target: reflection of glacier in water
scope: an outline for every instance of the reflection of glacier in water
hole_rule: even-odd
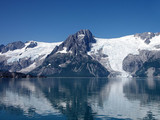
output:
[[[4,110],[8,117],[6,118],[16,118],[16,116],[26,116],[35,117],[35,115],[39,115],[37,119],[39,119],[43,116],[45,119],[47,116],[51,116],[46,119],[52,119],[54,118],[51,115],[56,116],[54,119],[57,119],[61,116],[65,116],[61,120],[66,118],[70,120],[77,119],[92,119],[96,118],[103,119],[123,119],[139,120],[155,118],[156,119],[160,118],[160,102],[160,80],[151,78],[145,79],[121,78],[112,78],[108,79],[104,78],[44,78],[42,79],[10,79],[0,80],[0,118]],[[14,110],[13,114],[7,114],[13,111]]]
[[[158,88],[159,87],[160,87],[160,81],[155,81],[151,78],[146,80],[147,79],[141,80],[143,79],[135,80],[137,79],[127,80],[129,78],[119,78],[116,81],[117,77],[115,80],[110,80],[109,84],[106,84],[106,85],[101,92],[100,96],[104,99],[103,100],[100,106],[99,101],[99,97],[96,97],[96,99],[91,98],[91,104],[93,111],[97,113],[97,117],[102,118],[109,118],[130,119],[136,120],[139,119],[144,119],[146,120],[150,116],[154,118],[160,118],[160,108],[159,110],[160,104],[159,102],[160,98],[160,92]],[[155,85],[156,83],[156,86],[152,86]]]

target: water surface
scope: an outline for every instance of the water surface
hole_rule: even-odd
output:
[[[0,79],[0,120],[61,120],[65,119],[70,120],[77,120],[81,119],[90,120],[94,119],[101,120],[99,119],[106,120],[160,120],[160,79],[158,78],[120,78],[109,78],[111,79],[103,78],[38,78],[30,79]]]

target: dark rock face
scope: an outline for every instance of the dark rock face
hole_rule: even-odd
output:
[[[147,77],[155,76],[159,76],[160,74],[160,51],[154,51],[142,50],[144,51],[140,51],[139,55],[131,55],[131,54],[126,57],[123,62],[123,69],[128,72],[130,72],[133,76],[144,77],[149,76]]]
[[[159,36],[160,34],[160,32],[155,33],[156,36]]]
[[[4,45],[0,45],[0,52],[2,52],[2,50],[5,46]]]
[[[25,78],[36,77],[32,75],[27,75],[22,73],[12,72],[4,71],[0,71],[0,78]]]
[[[32,74],[45,75],[49,76],[62,77],[97,77],[101,76],[106,77],[110,74],[109,73],[101,64],[96,61],[92,60],[92,58],[90,56],[86,55],[79,55],[75,56],[67,54],[54,54],[56,55],[52,56],[52,59],[46,59],[42,65],[34,70],[33,72],[32,70]]]
[[[31,72],[33,74],[44,75],[51,76],[70,77],[77,77],[75,76],[82,77],[97,77],[101,76],[106,77],[109,75],[108,69],[107,71],[99,62],[92,59],[93,58],[86,53],[91,49],[91,44],[95,42],[96,42],[92,35],[92,33],[88,30],[80,30],[80,31],[73,35],[70,35],[63,43],[56,47],[55,48],[51,53],[51,54],[47,56],[48,57],[44,60],[43,64]]]
[[[18,49],[20,49],[26,46],[25,45],[23,42],[19,41],[11,43],[10,43],[5,46],[2,45],[2,49],[0,46],[0,50],[3,54],[4,53],[10,50],[11,51]]]
[[[123,69],[128,72],[133,73],[135,73],[143,64],[143,63],[139,56],[137,55],[133,55],[131,54],[127,56],[123,61]]]
[[[37,42],[32,42],[34,41],[30,42],[30,44],[25,48],[33,48],[37,46]]]
[[[138,33],[133,36],[138,37],[139,37],[143,40],[144,40],[146,44],[149,44],[150,43],[150,39],[151,39],[156,36],[160,34],[159,33],[145,32],[143,33]]]

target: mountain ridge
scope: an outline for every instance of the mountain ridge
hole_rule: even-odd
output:
[[[156,51],[160,51],[160,33],[154,33],[148,32],[142,33],[138,33],[134,35],[131,35],[118,38],[108,39],[103,39],[94,37],[89,29],[85,29],[79,31],[74,34],[69,36],[65,41],[56,43],[47,43],[41,42],[31,41],[24,43],[19,41],[5,45],[0,45],[0,64],[1,70],[8,70],[11,72],[34,73],[32,74],[42,75],[47,74],[47,76],[79,76],[100,77],[123,76],[127,77],[131,75],[134,76],[139,76],[138,74],[139,68],[134,73],[130,71],[131,67],[135,68],[138,64],[133,64],[135,58],[131,59],[127,56],[136,55],[140,55],[140,51],[146,50],[151,52]],[[145,76],[149,68],[144,70]],[[159,60],[159,55],[154,61]],[[130,66],[131,63],[135,66]],[[160,74],[156,73],[155,76]],[[47,73],[51,73],[50,75]]]

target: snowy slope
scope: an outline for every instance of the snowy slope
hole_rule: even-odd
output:
[[[23,49],[18,49],[11,51],[9,51],[5,53],[0,53],[0,56],[6,57],[8,65],[9,64],[13,64],[12,63],[20,61],[22,59],[27,59],[25,60],[31,59],[29,60],[34,61],[31,65],[25,68],[18,72],[22,72],[25,73],[30,71],[37,67],[38,63],[39,64],[38,62],[42,62],[46,57],[49,53],[50,54],[55,47],[56,46],[60,44],[62,42],[52,43],[38,42],[34,41],[30,41],[26,43],[25,42],[25,47],[21,48]],[[28,48],[28,45],[29,47],[30,43],[33,43],[33,42],[37,44],[38,45],[32,48]]]
[[[155,47],[158,45],[160,45],[160,35],[158,36],[156,36],[150,39],[150,43],[148,44],[145,43],[143,39],[134,35],[128,35],[130,36],[125,36],[120,38],[106,39],[98,38],[94,38],[96,39],[96,43],[92,44],[92,48],[90,52],[87,53],[92,56],[97,54],[97,56],[100,50],[103,54],[105,54],[109,56],[106,58],[102,58],[100,59],[100,63],[106,67],[108,69],[110,69],[110,71],[117,71],[121,73],[121,75],[125,77],[129,75],[129,74],[125,72],[122,68],[122,63],[125,57],[129,54],[138,54],[139,52],[139,50],[160,50],[160,47]]]

